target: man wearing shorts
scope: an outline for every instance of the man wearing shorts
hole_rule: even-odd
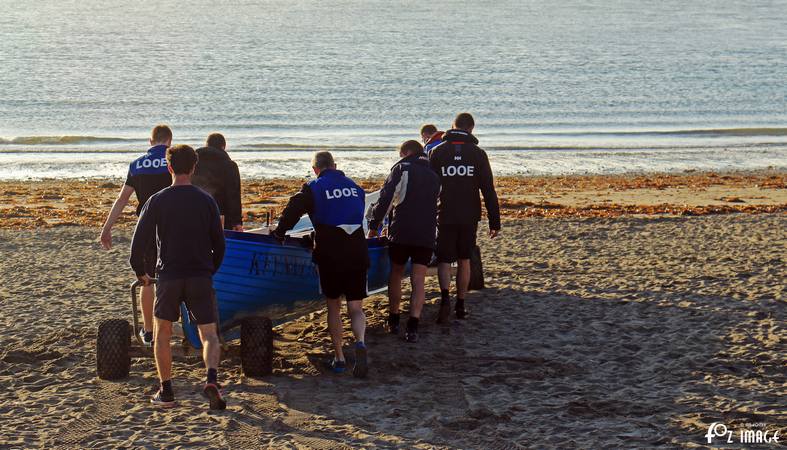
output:
[[[451,305],[449,293],[451,277],[450,264],[458,261],[456,282],[457,298],[455,308],[456,317],[463,320],[466,316],[464,301],[468,289],[470,274],[470,256],[475,247],[478,222],[481,218],[481,204],[479,196],[479,189],[483,196],[489,222],[489,238],[497,236],[501,227],[498,199],[494,186],[492,172],[486,152],[477,146],[478,141],[472,134],[474,127],[474,118],[468,113],[461,113],[455,118],[452,129],[446,132],[441,143],[433,149],[430,155],[430,165],[440,178],[441,188],[438,207],[438,231],[437,246],[438,274],[441,291],[441,304],[437,323],[446,323],[450,316]]]
[[[172,133],[169,127],[165,125],[157,125],[153,129],[149,140],[151,147],[146,154],[136,159],[130,164],[126,180],[104,224],[100,238],[101,243],[106,250],[111,249],[112,243],[111,229],[127,204],[131,195],[135,192],[138,202],[136,213],[138,217],[144,204],[152,195],[169,186],[172,180],[167,168],[165,153],[167,148],[171,145]],[[143,316],[143,327],[140,331],[140,336],[144,345],[151,346],[153,338],[153,310],[154,294],[152,285],[141,288],[141,301]],[[151,241],[145,250],[144,259],[145,271],[151,278],[155,278],[155,268],[157,260],[156,246],[155,241]]]
[[[369,265],[368,250],[363,228],[365,194],[362,188],[336,168],[331,152],[323,151],[314,154],[312,166],[317,178],[302,186],[301,191],[291,197],[273,233],[278,239],[283,240],[286,234],[298,221],[303,214],[309,214],[315,233],[315,246],[313,252],[313,259],[318,269],[321,288],[326,298],[328,309],[328,326],[335,354],[330,368],[336,373],[344,373],[346,366],[342,345],[341,297],[345,296],[355,341],[355,362],[352,375],[359,378],[365,377],[368,371],[366,346],[364,341],[366,321],[361,302],[367,295],[367,272]]]
[[[154,336],[154,353],[161,387],[151,400],[153,404],[168,407],[174,406],[174,395],[171,379],[171,357],[170,340],[172,333],[172,324],[180,318],[180,305],[183,301],[196,322],[203,347],[203,357],[207,371],[207,380],[202,392],[209,398],[211,409],[224,409],[226,405],[217,384],[217,370],[220,360],[220,347],[216,327],[217,317],[212,277],[221,265],[225,250],[224,236],[217,204],[209,194],[191,184],[191,179],[198,158],[196,152],[187,145],[175,145],[166,150],[167,167],[172,176],[172,185],[155,194],[144,204],[132,241],[130,263],[139,280],[146,286],[152,283],[145,267],[145,251],[151,240],[158,243],[158,256]]]
[[[425,274],[435,246],[435,237],[437,200],[440,188],[438,177],[429,167],[429,162],[420,143],[412,140],[403,143],[399,148],[399,154],[402,159],[393,167],[380,192],[380,198],[370,209],[367,216],[369,227],[369,237],[376,236],[383,219],[390,214],[390,222],[388,227],[389,247],[389,254],[392,264],[388,287],[389,303],[389,331],[393,334],[399,334],[401,291],[401,285],[406,263],[412,260],[410,312],[406,328],[405,339],[412,343],[418,342],[418,326],[425,298],[424,289]]]

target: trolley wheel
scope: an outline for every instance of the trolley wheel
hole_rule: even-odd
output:
[[[266,317],[249,317],[242,320],[241,325],[241,362],[243,373],[248,376],[262,376],[272,374],[273,354],[273,338],[272,323],[270,319]]]
[[[130,367],[131,363],[130,356],[131,327],[127,321],[122,319],[109,319],[99,323],[96,346],[96,369],[98,377],[105,380],[114,380],[124,378],[129,375]]]

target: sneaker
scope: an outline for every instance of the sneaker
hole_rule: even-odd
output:
[[[222,394],[218,385],[213,383],[209,383],[204,386],[203,393],[209,400],[209,406],[211,410],[222,410],[226,409],[226,402],[223,398]]]
[[[405,334],[405,338],[406,342],[411,343],[417,343],[419,339],[418,332],[414,330],[407,330]]]
[[[457,305],[457,306],[455,310],[455,314],[457,319],[463,320],[467,318],[467,313],[463,305]]]
[[[344,373],[346,369],[346,362],[344,361],[338,360],[334,358],[329,364],[329,367],[334,373],[339,374]]]
[[[152,404],[164,408],[173,408],[176,404],[173,394],[167,395],[163,394],[160,388],[150,400]]]
[[[153,332],[151,331],[147,331],[143,329],[140,329],[139,334],[140,337],[143,345],[147,347],[151,347],[153,343]]]
[[[388,329],[389,333],[394,335],[398,335],[400,331],[400,327],[399,320],[394,319],[390,317],[389,316],[388,323]]]
[[[357,378],[365,378],[368,372],[367,349],[363,342],[357,342],[355,346],[355,363],[353,369],[353,376]]]
[[[450,317],[451,302],[450,299],[443,299],[440,304],[440,308],[437,320],[437,324],[442,324],[447,323]]]

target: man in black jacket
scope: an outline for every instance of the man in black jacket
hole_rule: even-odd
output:
[[[440,188],[438,177],[430,168],[428,160],[420,143],[412,140],[403,143],[399,148],[399,154],[402,159],[393,167],[380,192],[380,198],[370,209],[367,215],[370,237],[376,236],[383,219],[390,213],[391,220],[388,227],[389,244],[389,255],[392,265],[388,286],[389,306],[389,331],[397,335],[399,331],[401,292],[401,284],[407,260],[412,260],[411,284],[412,285],[410,311],[405,337],[408,342],[418,342],[418,325],[425,298],[424,289],[424,279],[435,245],[437,199]]]
[[[430,154],[430,165],[440,178],[441,186],[438,210],[438,232],[437,247],[438,273],[441,290],[441,304],[438,319],[439,324],[446,322],[450,315],[450,304],[449,291],[451,278],[450,264],[458,260],[458,266],[456,283],[457,297],[455,312],[458,319],[466,318],[464,299],[468,289],[470,274],[470,256],[475,247],[477,227],[481,217],[481,205],[479,197],[479,189],[483,195],[489,221],[489,238],[497,236],[501,227],[498,199],[495,191],[492,172],[486,153],[477,146],[478,141],[472,134],[475,119],[468,113],[460,113],[454,120],[453,128],[445,133],[442,143],[435,147]]]
[[[366,296],[367,271],[370,262],[363,227],[365,203],[365,194],[362,188],[336,168],[331,152],[322,151],[314,154],[312,168],[317,177],[302,187],[301,191],[291,197],[273,234],[282,241],[287,233],[299,220],[303,214],[309,214],[315,233],[313,259],[317,267],[322,291],[326,298],[328,309],[328,328],[334,347],[335,356],[331,364],[334,373],[343,373],[346,367],[342,344],[341,297],[345,296],[355,341],[355,363],[352,374],[359,378],[365,377],[368,371],[365,338],[366,319],[362,307],[362,301]]]
[[[226,141],[223,135],[219,133],[213,133],[208,136],[205,147],[197,149],[199,160],[192,182],[210,194],[216,201],[223,219],[223,227],[229,230],[242,231],[241,184],[239,172],[237,164],[231,160],[226,151]]]
[[[215,298],[213,294],[212,277],[222,263],[225,250],[225,242],[216,202],[206,192],[190,184],[197,158],[196,152],[187,145],[174,145],[166,150],[167,167],[172,176],[172,185],[151,196],[144,205],[132,241],[130,263],[138,278],[147,287],[153,282],[145,269],[144,257],[146,248],[152,240],[158,243],[156,299],[154,307],[154,353],[161,386],[151,400],[154,405],[171,408],[175,403],[171,380],[171,357],[170,340],[172,333],[172,323],[179,319],[181,302],[185,302],[190,313],[196,321],[203,348],[203,356],[207,371],[207,381],[202,392],[210,399],[210,409],[224,409],[226,405],[218,388],[217,373],[220,357]]]

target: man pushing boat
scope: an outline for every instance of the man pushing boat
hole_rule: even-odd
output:
[[[142,208],[132,242],[130,263],[138,278],[147,287],[152,281],[145,267],[145,251],[150,242],[155,241],[158,245],[156,300],[154,308],[154,353],[161,387],[151,400],[153,404],[165,407],[175,406],[175,399],[171,379],[172,362],[170,344],[172,324],[180,318],[180,305],[183,301],[197,324],[203,351],[203,357],[207,371],[207,379],[203,391],[209,399],[211,409],[225,409],[226,405],[217,384],[217,371],[221,354],[216,323],[218,319],[212,282],[212,277],[221,265],[225,250],[225,241],[218,206],[210,195],[190,183],[198,158],[196,152],[187,145],[175,145],[166,150],[167,167],[172,176],[172,185],[151,196]]]
[[[114,203],[102,229],[100,240],[105,249],[111,249],[112,243],[111,229],[122,213],[132,194],[136,194],[138,202],[136,213],[139,216],[143,206],[152,195],[169,186],[172,180],[167,168],[167,162],[165,156],[166,149],[171,145],[172,137],[172,130],[166,125],[158,125],[153,128],[149,142],[151,146],[145,154],[135,160],[130,164],[126,180]],[[140,331],[140,337],[144,345],[148,346],[152,345],[153,337],[153,311],[154,295],[152,286],[143,286],[141,290],[141,301],[143,316],[143,327]],[[157,260],[156,245],[155,241],[151,241],[146,249],[144,256],[145,271],[151,277],[155,277],[155,268]]]
[[[355,339],[355,361],[352,373],[356,377],[363,378],[368,374],[367,349],[364,342],[366,321],[361,302],[367,296],[367,271],[369,264],[368,250],[363,228],[365,201],[365,191],[342,172],[337,170],[332,154],[321,150],[313,155],[312,166],[317,178],[302,186],[301,191],[291,197],[273,233],[278,239],[283,240],[286,234],[299,220],[303,214],[309,214],[315,231],[315,246],[313,252],[313,259],[318,269],[320,285],[328,305],[328,326],[335,354],[330,368],[336,373],[343,373],[347,367],[342,345],[341,297],[345,296]]]
[[[367,216],[369,227],[369,237],[376,236],[380,225],[385,217],[390,213],[391,221],[388,228],[389,246],[389,255],[392,265],[388,284],[389,306],[388,330],[393,334],[399,334],[401,291],[402,280],[408,260],[412,260],[410,310],[404,339],[412,343],[418,342],[418,327],[422,309],[425,299],[424,286],[425,276],[435,245],[437,199],[440,189],[438,177],[429,167],[429,161],[422,146],[417,141],[411,140],[403,143],[399,148],[399,154],[402,159],[393,167],[380,192],[379,201],[372,205]]]

